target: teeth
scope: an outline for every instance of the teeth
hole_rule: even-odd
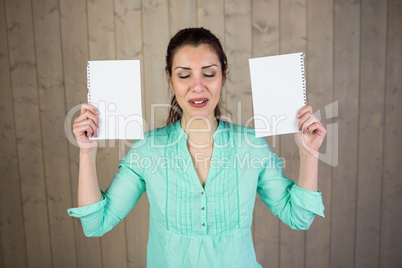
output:
[[[200,104],[206,102],[204,101],[194,101],[195,104]]]

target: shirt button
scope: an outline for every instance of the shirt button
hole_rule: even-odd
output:
[[[201,192],[202,196],[204,193],[205,192]]]
[[[204,210],[204,207],[202,207],[202,210]]]
[[[70,210],[69,214],[72,215],[72,212]]]
[[[203,223],[202,226],[205,226],[205,223]]]

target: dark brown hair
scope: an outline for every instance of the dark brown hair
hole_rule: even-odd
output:
[[[168,45],[166,56],[166,66],[165,68],[171,78],[172,74],[172,69],[173,59],[177,51],[181,48],[188,45],[196,47],[200,45],[209,45],[212,50],[216,53],[219,59],[221,65],[221,69],[223,80],[224,82],[226,80],[227,70],[227,59],[226,55],[218,38],[208,30],[202,27],[200,28],[189,28],[183,29],[176,33],[171,39]],[[166,123],[168,125],[178,120],[182,117],[182,110],[177,101],[174,94],[171,100],[171,105]],[[226,110],[223,106],[223,102],[221,96],[214,111],[216,117],[220,117],[222,114],[222,110]]]

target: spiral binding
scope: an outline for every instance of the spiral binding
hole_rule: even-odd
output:
[[[300,56],[301,69],[302,77],[302,83],[304,99],[304,103],[305,105],[307,104],[306,87],[306,78],[305,73],[304,60],[305,54],[303,53],[301,53]]]
[[[90,63],[88,60],[87,71],[87,83],[88,93],[87,95],[88,103],[91,103],[91,92],[90,77]]]

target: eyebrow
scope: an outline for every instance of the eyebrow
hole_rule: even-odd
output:
[[[206,69],[211,67],[214,66],[219,67],[215,64],[210,64],[212,65],[205,66],[200,69]]]
[[[211,67],[214,66],[219,67],[215,64],[210,64],[212,65],[205,66],[200,69],[206,69]],[[187,67],[183,67],[179,66],[175,68],[175,70],[179,68],[187,70],[191,70],[191,68]]]

